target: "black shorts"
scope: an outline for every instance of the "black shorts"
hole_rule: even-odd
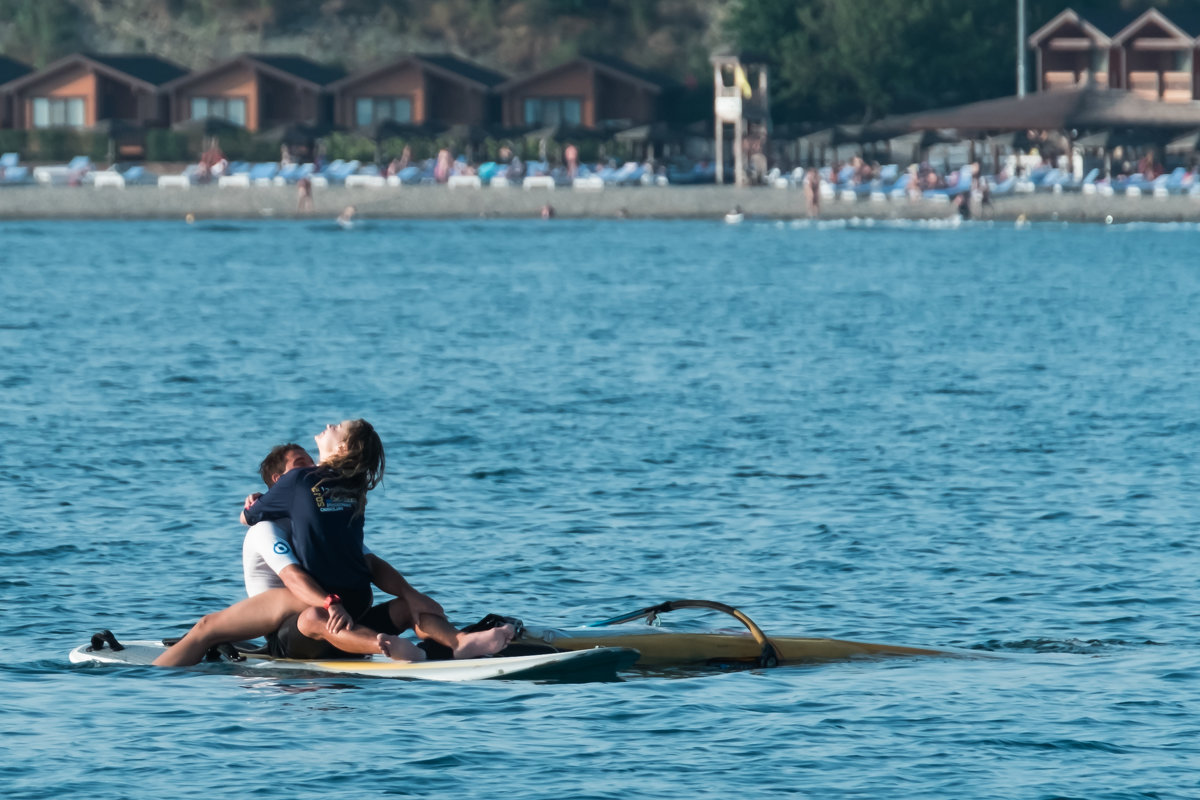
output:
[[[293,615],[284,621],[276,632],[267,636],[267,651],[272,657],[311,660],[347,659],[362,658],[361,654],[347,653],[322,640],[313,639],[303,635],[298,629],[298,615]],[[376,610],[367,608],[371,600],[371,592],[368,586],[365,590],[341,590],[337,592],[343,599],[343,606],[357,622]]]
[[[402,632],[392,620],[388,606],[391,600],[372,607],[361,616],[355,619],[355,624],[363,626],[381,634],[396,635]]]

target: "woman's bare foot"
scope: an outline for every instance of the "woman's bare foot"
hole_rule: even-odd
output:
[[[408,640],[392,635],[379,634],[376,639],[381,653],[393,660],[397,661],[412,662],[425,660],[425,652]]]
[[[454,649],[454,659],[469,659],[494,654],[505,648],[511,641],[515,634],[514,626],[506,624],[492,629],[473,633],[460,633],[458,645]]]

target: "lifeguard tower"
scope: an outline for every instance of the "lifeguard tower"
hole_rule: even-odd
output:
[[[769,85],[767,65],[751,60],[744,63],[740,55],[717,55],[710,58],[714,68],[715,161],[717,184],[724,183],[724,157],[725,125],[733,125],[734,183],[738,186],[746,185],[746,172],[747,142],[765,156],[767,140],[770,130]]]

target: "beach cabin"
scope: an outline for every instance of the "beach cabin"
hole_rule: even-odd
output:
[[[1120,56],[1119,48],[1114,44],[1113,37],[1130,22],[1132,15],[1083,16],[1069,7],[1028,37],[1029,46],[1036,52],[1037,89],[1041,91],[1081,87],[1090,84],[1098,88],[1117,88],[1121,86],[1119,69],[1113,70],[1114,64],[1119,64]]]
[[[419,54],[405,57],[385,65],[371,68],[334,82],[327,87],[334,97],[334,123],[340,127],[364,129],[386,120],[402,124],[448,126],[461,124],[482,126],[499,121],[499,103],[493,89],[507,80],[507,76],[467,60],[446,54]]]
[[[537,128],[558,125],[569,127],[598,128],[610,125],[625,127],[658,121],[660,100],[667,83],[664,79],[614,58],[593,55],[579,57],[560,65],[526,77],[511,80],[496,87],[502,98],[502,121],[504,126],[514,128]]]
[[[75,54],[59,60],[40,70],[30,72],[3,85],[0,90],[9,97],[12,111],[12,128],[35,129],[61,127],[90,128],[109,121],[145,126],[160,126],[168,121],[168,106],[164,85],[186,73],[185,69],[165,59],[147,55]]]
[[[33,71],[32,67],[10,58],[0,55],[0,129],[12,127],[12,117],[13,119],[11,96],[4,86],[10,82],[25,76]]]
[[[1196,98],[1195,53],[1198,21],[1189,18],[1185,28],[1182,15],[1174,12],[1170,19],[1157,9],[1149,9],[1113,37],[1114,44],[1120,48],[1122,86],[1145,98],[1174,102],[1187,102]]]
[[[1177,11],[1167,14],[1154,8],[1137,15],[1130,13],[1097,14],[1067,8],[1029,37],[1029,46],[1036,52],[1038,91],[1090,86],[1129,90],[1144,98],[1169,102],[1188,102],[1200,97],[1200,74],[1197,70],[1196,54],[1200,44],[1200,14]]]
[[[166,86],[171,100],[171,121],[172,125],[208,119],[218,119],[256,132],[290,124],[327,125],[332,119],[332,96],[326,87],[345,76],[341,69],[319,64],[301,56],[244,54],[209,68],[177,79]]]

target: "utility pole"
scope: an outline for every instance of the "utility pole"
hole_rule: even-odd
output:
[[[1017,97],[1024,98],[1026,91],[1026,0],[1017,0]]]

